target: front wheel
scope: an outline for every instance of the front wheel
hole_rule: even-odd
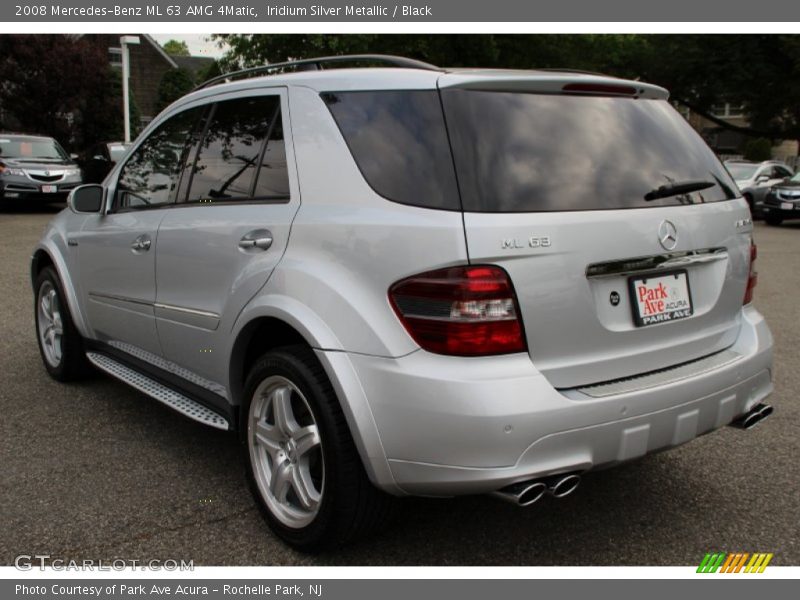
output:
[[[72,320],[58,276],[51,267],[46,267],[39,273],[34,285],[36,293],[34,310],[38,345],[44,365],[51,377],[63,382],[82,378],[90,374],[92,370],[85,355],[83,341]]]
[[[299,550],[315,551],[352,541],[369,533],[382,525],[390,516],[394,499],[376,489],[369,481],[362,465],[337,398],[324,371],[312,350],[304,346],[292,346],[274,350],[264,355],[251,370],[245,386],[247,401],[242,408],[241,433],[242,448],[248,468],[247,475],[251,490],[270,528],[285,541]]]

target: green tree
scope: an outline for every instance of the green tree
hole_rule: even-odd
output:
[[[4,114],[3,126],[54,137],[71,150],[79,150],[96,142],[116,137],[122,126],[121,86],[114,84],[118,77],[109,67],[105,49],[80,37],[63,35],[5,35],[0,37],[0,112]]]
[[[156,108],[160,111],[173,102],[190,91],[195,87],[195,80],[192,72],[185,68],[169,69],[162,77],[158,87],[157,96],[157,104]]]
[[[185,41],[180,41],[172,39],[164,43],[162,47],[167,54],[179,56],[191,56],[187,45]]]
[[[568,68],[603,72],[620,77],[635,78],[667,87],[674,99],[721,126],[753,136],[775,139],[800,139],[800,36],[767,34],[749,35],[601,35],[597,34],[473,35],[415,35],[366,34],[346,35],[300,34],[255,35],[250,34],[214,35],[215,40],[230,47],[221,61],[226,70],[314,56],[366,53],[398,54],[449,67],[468,66],[526,68]],[[743,104],[750,123],[749,127],[737,127],[713,117],[710,106],[721,101]]]
[[[771,159],[771,154],[772,144],[769,139],[763,138],[753,138],[745,142],[743,146],[743,154],[745,159],[758,162]]]

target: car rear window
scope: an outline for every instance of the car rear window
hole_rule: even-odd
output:
[[[521,212],[620,209],[720,201],[736,197],[735,185],[722,165],[700,137],[667,101],[616,97],[494,92],[470,90],[442,90],[442,99],[453,151],[464,210],[476,212]],[[707,189],[647,201],[644,196],[656,188],[689,181],[706,181],[712,184]]]
[[[323,93],[322,96],[342,133],[359,168],[369,185],[381,196],[399,203],[437,209],[460,210],[458,191],[439,95],[435,90],[421,91],[370,91]]]

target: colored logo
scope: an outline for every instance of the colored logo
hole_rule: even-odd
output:
[[[773,553],[721,553],[706,553],[696,572],[701,573],[763,573],[769,563],[773,557]]]

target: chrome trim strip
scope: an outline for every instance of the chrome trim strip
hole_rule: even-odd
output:
[[[147,306],[153,306],[154,303],[143,300],[133,298],[95,292],[89,292],[88,294],[90,298],[99,299],[110,300],[119,302],[123,302]]]
[[[586,269],[586,278],[618,277],[648,271],[656,271],[683,267],[693,264],[702,264],[728,259],[727,249],[719,247],[685,252],[674,252],[589,264]]]
[[[218,314],[211,312],[172,305],[157,302],[153,304],[155,308],[185,313],[205,317],[219,319],[220,317]]]
[[[701,375],[729,365],[740,360],[744,357],[733,350],[726,350],[697,360],[642,375],[576,388],[578,392],[593,398],[601,398],[646,390],[650,388],[663,386]]]
[[[154,310],[156,318],[210,331],[214,331],[218,328],[220,321],[220,316],[215,313],[194,309],[161,303],[154,303]]]

